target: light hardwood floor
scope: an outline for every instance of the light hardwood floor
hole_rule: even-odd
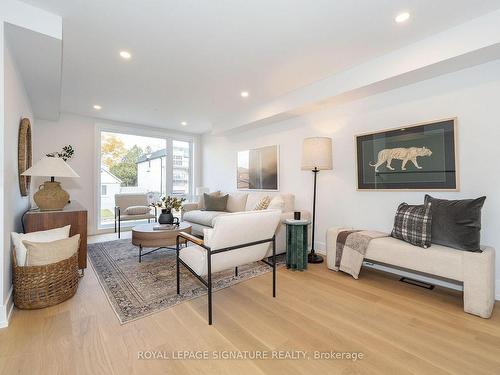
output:
[[[292,272],[282,268],[278,273],[278,292],[276,300],[271,297],[271,273],[255,278],[214,294],[214,326],[208,326],[206,320],[206,298],[197,299],[122,326],[112,311],[91,267],[87,269],[76,296],[62,304],[38,311],[15,310],[9,328],[0,330],[0,374],[194,374],[352,374],[500,374],[500,313],[498,303],[491,319],[486,320],[464,313],[462,307],[461,293],[440,288],[430,291],[398,282],[396,277],[365,268],[357,281],[346,275],[329,271],[325,264],[311,265],[307,272]],[[303,350],[313,357],[314,351],[363,352],[365,358],[357,361],[304,359],[300,360],[140,360],[137,353],[150,350],[169,354],[173,351],[204,351]],[[110,235],[91,238],[91,242],[115,237]]]

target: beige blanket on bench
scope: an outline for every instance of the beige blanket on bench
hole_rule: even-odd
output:
[[[356,280],[358,278],[367,249],[371,240],[376,238],[387,237],[387,234],[375,231],[347,230],[338,233],[336,245],[335,271],[342,271],[352,275]]]

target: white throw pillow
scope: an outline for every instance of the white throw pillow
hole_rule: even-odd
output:
[[[268,206],[267,209],[277,209],[283,212],[283,211],[285,204],[284,200],[283,199],[280,195],[276,195],[271,201]]]
[[[71,225],[67,225],[67,226],[50,230],[27,233],[25,234],[13,232],[11,234],[12,242],[15,248],[16,254],[17,266],[26,266],[26,258],[27,250],[22,241],[41,242],[50,242],[67,238],[69,237]]]
[[[124,210],[124,214],[127,215],[144,215],[150,212],[150,207],[146,206],[130,206]]]
[[[248,195],[247,193],[231,193],[228,198],[226,210],[229,212],[240,212],[245,211],[245,207]]]

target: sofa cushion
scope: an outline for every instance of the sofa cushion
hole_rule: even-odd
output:
[[[220,215],[227,214],[227,212],[221,211],[210,211],[195,210],[184,213],[183,220],[194,223],[209,227],[213,227],[213,221],[216,217]]]
[[[454,200],[436,199],[426,194],[424,202],[432,204],[432,243],[467,251],[480,251],[481,210],[486,198],[485,196],[476,199]]]
[[[416,246],[427,248],[431,246],[431,229],[432,223],[431,204],[429,203],[422,205],[409,205],[406,203],[401,203],[397,210],[394,221],[394,226],[391,235],[393,237],[404,241]]]
[[[245,206],[247,201],[248,193],[232,193],[234,194],[229,194],[226,210],[229,212],[238,212],[245,211]]]

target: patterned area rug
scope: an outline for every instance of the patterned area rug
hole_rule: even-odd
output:
[[[191,299],[202,296],[207,295],[206,287],[181,265],[181,295],[176,295],[176,261],[175,250],[163,249],[143,257],[142,263],[138,263],[138,247],[131,244],[130,239],[119,240],[88,245],[88,255],[100,283],[115,313],[122,324],[147,316]],[[255,262],[238,268],[238,277],[234,277],[234,269],[215,273],[212,277],[214,292],[246,280],[272,271],[272,268],[262,262]],[[280,266],[284,263],[284,255],[279,255],[277,259]],[[144,249],[145,253],[150,249]]]

